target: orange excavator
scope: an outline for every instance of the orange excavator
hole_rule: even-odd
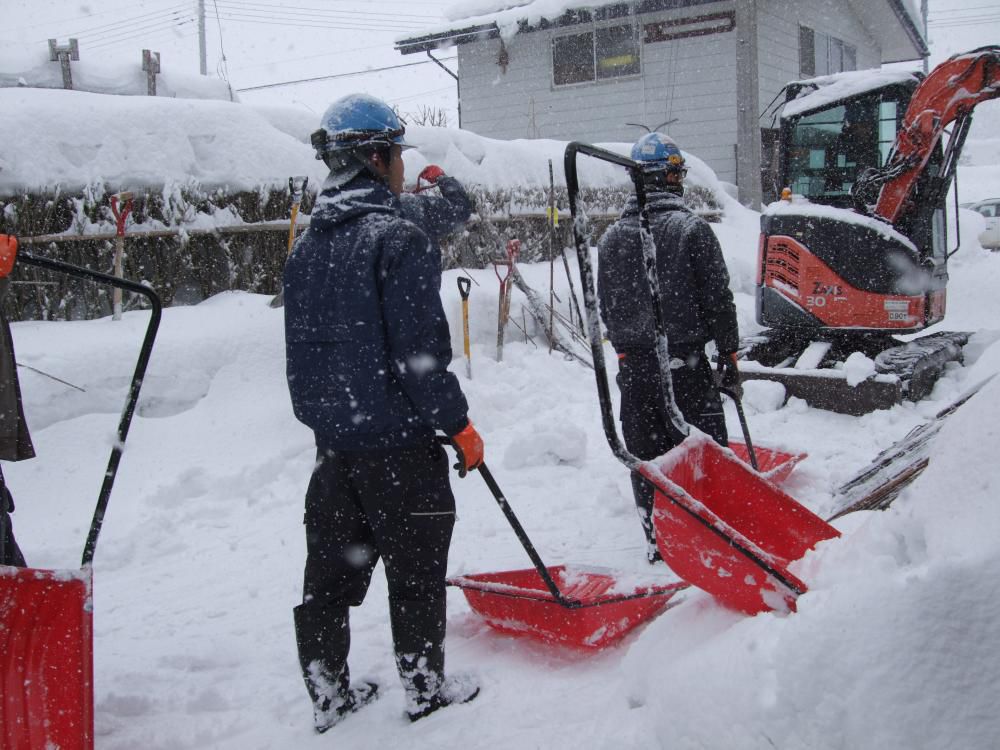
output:
[[[1000,46],[987,46],[950,58],[927,74],[873,70],[844,73],[787,84],[779,113],[780,125],[776,172],[783,196],[762,212],[756,295],[757,320],[766,330],[744,341],[742,370],[744,379],[767,379],[782,382],[788,392],[817,407],[854,415],[927,396],[948,361],[960,360],[967,333],[940,332],[904,341],[897,336],[917,333],[944,319],[949,258],[946,201],[977,104],[1000,96]]]

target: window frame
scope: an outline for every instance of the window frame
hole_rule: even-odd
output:
[[[799,75],[802,79],[816,77],[857,70],[857,47],[838,37],[799,23]],[[833,65],[837,57],[837,65]],[[820,54],[822,53],[822,67]]]
[[[642,27],[631,21],[622,23],[620,18],[608,22],[588,24],[586,30],[573,29],[553,35],[550,40],[550,55],[551,67],[550,86],[555,90],[582,86],[602,84],[631,79],[641,78],[644,66],[643,53],[644,44],[640,32]],[[597,45],[598,30],[625,27],[631,28],[632,35],[638,59],[637,64],[638,68],[636,72],[603,77],[599,76],[599,65]],[[556,82],[556,60],[555,53],[558,40],[570,37],[586,35],[590,37],[590,42],[593,77],[585,80],[562,83]]]

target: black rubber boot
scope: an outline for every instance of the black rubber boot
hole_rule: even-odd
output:
[[[646,553],[647,559],[650,564],[661,562],[662,558],[658,550],[652,518],[654,502],[654,488],[638,476],[633,473],[631,480],[638,514],[646,539]]]
[[[444,674],[444,641],[446,626],[446,600],[442,598],[428,602],[415,600],[390,600],[390,615],[397,668],[406,693],[408,709],[414,709],[430,700],[442,687]]]
[[[446,627],[446,600],[444,596],[431,601],[395,600],[390,602],[390,611],[398,671],[406,692],[408,718],[414,722],[450,704],[469,702],[478,695],[479,687],[470,678],[444,678],[444,642]]]
[[[298,653],[304,681],[313,705],[315,731],[322,734],[348,715],[377,698],[378,686],[373,683],[363,683],[351,687],[347,658],[350,642],[348,607],[325,607],[309,603],[294,608],[294,616]]]

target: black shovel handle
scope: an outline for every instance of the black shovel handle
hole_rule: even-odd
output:
[[[744,411],[742,406],[741,399],[736,391],[720,386],[719,391],[729,397],[734,402],[737,412],[751,464],[755,470],[759,470],[758,464]]]
[[[500,488],[486,464],[482,463],[477,469],[480,473],[517,537],[549,591],[559,605],[569,608],[577,608],[581,606],[581,601],[565,597],[552,577],[513,511]]]
[[[461,277],[457,277],[457,285],[462,300],[468,300],[471,289],[471,278]]]
[[[162,313],[162,303],[154,290],[141,284],[64,262],[20,252],[17,257],[17,262],[76,277],[90,280],[144,296],[151,305],[151,315],[142,344],[128,394],[117,429],[117,439],[112,449],[82,557],[82,565],[86,566],[92,563],[103,521],[134,412]]]

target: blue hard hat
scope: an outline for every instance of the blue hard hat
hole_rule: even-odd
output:
[[[642,163],[645,171],[657,171],[661,170],[674,171],[680,171],[685,170],[685,160],[680,150],[674,142],[667,136],[657,132],[652,132],[641,137],[634,145],[631,152],[632,160]]]
[[[312,134],[312,143],[317,152],[317,158],[321,159],[329,152],[355,149],[361,146],[381,144],[388,145],[398,145],[404,148],[412,147],[404,141],[405,127],[394,111],[382,101],[366,94],[351,94],[332,103],[322,117],[320,128]]]

